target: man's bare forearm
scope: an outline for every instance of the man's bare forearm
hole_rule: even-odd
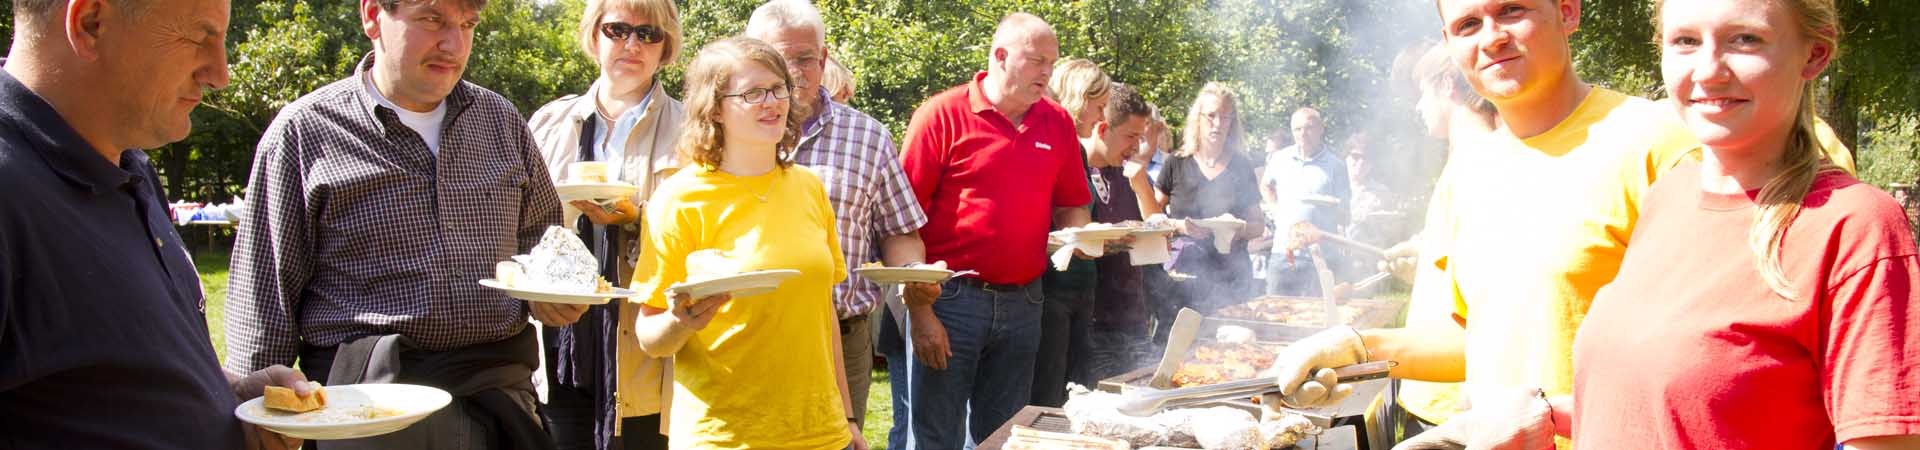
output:
[[[1464,330],[1457,326],[1445,324],[1428,324],[1404,328],[1361,330],[1360,334],[1372,361],[1388,360],[1397,362],[1390,375],[1396,378],[1435,382],[1461,382],[1465,379]]]
[[[925,246],[917,231],[884,237],[881,242],[881,261],[888,266],[902,266],[907,264],[925,262]]]
[[[1083,227],[1091,222],[1091,215],[1088,209],[1083,207],[1055,207],[1053,210],[1053,219],[1056,226],[1063,229],[1066,228]]]

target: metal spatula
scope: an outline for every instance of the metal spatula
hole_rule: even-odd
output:
[[[1154,373],[1153,377],[1149,382],[1149,386],[1156,389],[1170,388],[1172,377],[1186,357],[1191,345],[1195,342],[1198,331],[1202,323],[1202,316],[1195,310],[1183,307],[1178,313],[1170,329],[1163,356]]]

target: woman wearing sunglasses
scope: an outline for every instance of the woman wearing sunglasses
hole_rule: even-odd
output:
[[[1920,449],[1920,302],[1912,285],[1920,276],[1913,235],[1900,208],[1889,195],[1846,174],[1823,155],[1813,113],[1816,81],[1838,51],[1839,25],[1833,0],[1682,0],[1656,3],[1656,24],[1666,90],[1684,123],[1702,141],[1701,161],[1676,167],[1651,187],[1618,276],[1598,293],[1574,343],[1573,397],[1547,402],[1535,390],[1472,400],[1473,409],[1398,448],[1552,448],[1553,434],[1571,435],[1575,449],[1831,449]]]
[[[582,214],[574,225],[601,265],[602,276],[608,280],[630,280],[639,251],[638,240],[644,231],[640,210],[658,184],[682,165],[675,153],[685,115],[683,105],[665,92],[655,80],[660,67],[672,63],[681,43],[681,28],[675,5],[669,0],[589,0],[578,31],[582,48],[600,68],[600,75],[584,94],[566,96],[544,106],[532,116],[529,125],[556,185],[572,177],[572,163],[588,161],[604,163],[607,181],[640,185],[637,195],[612,201],[607,207],[582,199],[568,205]],[[534,317],[543,323],[545,377],[548,394],[545,408],[558,449],[666,449],[660,423],[665,385],[662,370],[666,360],[647,357],[629,337],[639,309],[615,302],[579,313],[580,306],[531,302]]]
[[[807,168],[794,164],[791,157],[798,140],[799,117],[792,113],[792,81],[782,56],[761,41],[736,36],[704,47],[686,71],[685,92],[689,116],[679,148],[682,156],[693,165],[665,180],[644,215],[648,224],[642,260],[634,284],[646,299],[636,333],[641,347],[652,356],[673,356],[674,389],[669,432],[675,448],[745,448],[866,449],[851,418],[837,316],[830,300],[833,285],[847,277],[832,210],[821,180]],[[797,270],[801,273],[780,283],[775,291],[733,298],[726,294],[696,300],[684,292],[670,293],[668,287],[688,279],[691,272],[745,272],[775,269]],[[697,268],[688,260],[698,251],[701,255]]]

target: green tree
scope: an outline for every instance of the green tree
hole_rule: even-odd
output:
[[[257,139],[281,107],[304,95],[347,76],[372,47],[361,30],[357,2],[241,0],[234,2],[229,48],[232,84],[207,96],[205,106],[195,112],[196,132],[188,139],[155,151],[173,198],[224,200],[243,189]],[[494,0],[484,9],[465,79],[504,95],[524,114],[563,94],[581,92],[594,79],[595,70],[578,47],[573,31],[583,1],[569,0],[548,3],[531,0]]]

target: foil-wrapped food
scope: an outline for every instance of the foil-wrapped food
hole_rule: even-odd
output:
[[[510,287],[566,293],[594,293],[610,291],[611,287],[600,275],[599,262],[574,232],[559,226],[549,226],[539,243],[525,255],[515,255],[512,262],[502,262],[496,266],[496,278]]]
[[[1173,409],[1148,417],[1136,417],[1119,412],[1118,407],[1122,400],[1122,395],[1103,392],[1089,392],[1083,389],[1074,389],[1064,408],[1076,434],[1119,440],[1138,448],[1159,446],[1213,450],[1261,450],[1289,448],[1301,439],[1318,433],[1319,429],[1303,417],[1283,412],[1272,412],[1259,419],[1245,410],[1228,407]]]

